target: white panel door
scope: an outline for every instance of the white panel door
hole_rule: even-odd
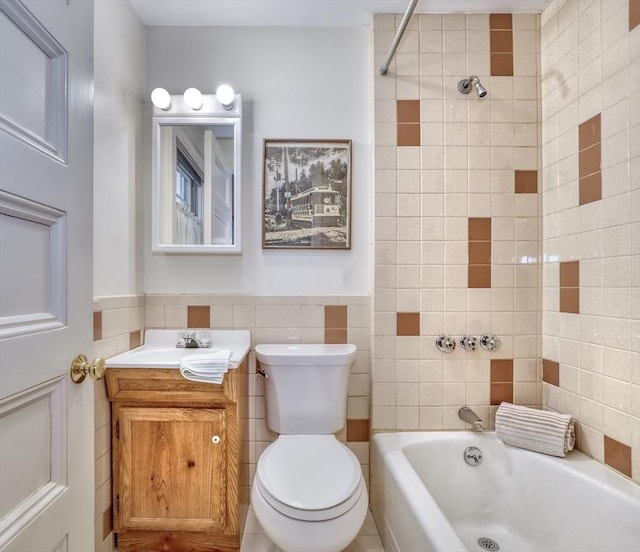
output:
[[[235,238],[233,234],[234,226],[233,221],[234,209],[233,200],[234,196],[233,189],[234,184],[233,173],[233,166],[225,157],[216,137],[211,130],[205,130],[205,205],[212,206],[204,211],[211,212],[210,218],[205,215],[205,227],[204,231],[205,243],[210,243],[214,245],[232,245]]]
[[[93,125],[92,121],[93,59],[93,0],[0,0],[0,550],[8,552],[88,552],[94,549],[93,412],[93,383],[74,384],[69,377],[69,366],[76,353],[92,353],[92,189]]]

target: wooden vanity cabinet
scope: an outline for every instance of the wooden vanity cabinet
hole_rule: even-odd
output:
[[[246,410],[246,358],[238,368],[229,371],[221,385],[192,382],[183,378],[178,369],[132,368],[108,368],[106,372],[107,392],[112,405],[113,493],[114,531],[118,534],[118,552],[237,552],[240,546],[239,489],[242,420]]]

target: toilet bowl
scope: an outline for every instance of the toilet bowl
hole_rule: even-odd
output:
[[[350,366],[355,357],[355,347],[351,345],[257,345],[255,350],[261,373],[265,378],[266,421],[269,428],[279,434],[278,438],[266,448],[259,458],[251,491],[251,502],[257,519],[268,537],[284,552],[339,552],[349,545],[357,535],[364,521],[368,508],[368,495],[358,458],[333,435],[343,427],[346,419],[346,401]]]
[[[265,532],[274,543],[285,552],[338,552],[350,544],[356,536],[365,518],[368,506],[368,494],[359,463],[355,455],[332,435],[282,435],[264,451],[259,460],[251,492],[251,500],[255,513]]]

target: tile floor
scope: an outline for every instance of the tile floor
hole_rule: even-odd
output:
[[[281,552],[276,546],[264,533],[251,507],[249,509],[245,529],[241,543],[240,552]],[[354,542],[345,549],[344,552],[385,552],[380,538],[371,512],[368,513],[362,528]]]

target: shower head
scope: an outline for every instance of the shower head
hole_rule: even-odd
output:
[[[471,75],[468,79],[464,79],[459,82],[457,86],[459,91],[464,94],[468,94],[471,90],[472,85],[475,87],[479,97],[481,98],[486,96],[487,92],[486,88],[481,84],[479,79],[476,75]]]

